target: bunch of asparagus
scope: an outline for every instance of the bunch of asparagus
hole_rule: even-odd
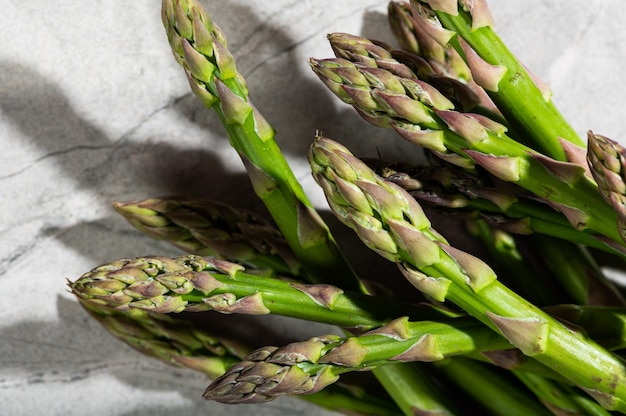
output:
[[[389,3],[388,18],[399,47],[343,33],[328,35],[335,58],[309,60],[312,69],[326,87],[375,127],[390,128],[422,150],[428,163],[410,167],[391,161],[360,159],[341,144],[318,134],[311,145],[309,160],[313,176],[325,194],[330,210],[372,250],[397,265],[397,276],[357,276],[340,251],[330,231],[307,198],[274,140],[274,130],[253,104],[221,30],[196,0],[163,0],[162,15],[169,43],[196,96],[220,118],[232,145],[241,158],[257,195],[264,202],[275,224],[237,206],[173,197],[114,203],[114,208],[139,230],[152,237],[165,240],[188,253],[175,258],[151,257],[118,260],[98,267],[68,285],[84,308],[115,336],[146,355],[205,373],[212,380],[203,397],[225,403],[259,403],[291,394],[345,414],[407,415],[484,413],[500,415],[556,414],[603,415],[626,411],[626,367],[621,353],[626,345],[626,312],[623,290],[603,275],[603,263],[621,264],[626,255],[626,150],[616,142],[589,131],[586,145],[553,105],[549,88],[533,77],[498,38],[485,0],[417,0]],[[220,314],[266,315],[271,314],[336,325],[344,335],[326,335],[265,347],[263,333],[251,340],[247,326],[219,328]],[[471,246],[454,247],[429,219],[443,215],[471,237]],[[417,289],[409,298],[380,288],[399,277]]]

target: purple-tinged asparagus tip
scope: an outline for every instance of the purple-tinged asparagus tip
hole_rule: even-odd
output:
[[[398,267],[405,278],[416,288],[421,292],[439,302],[445,302],[449,288],[452,282],[448,279],[429,276],[404,263],[398,263]]]
[[[455,16],[458,14],[458,0],[420,0],[420,1],[429,5],[431,9],[435,11],[439,11]]]
[[[309,284],[291,283],[290,285],[294,288],[308,295],[315,303],[328,309],[332,309],[337,298],[345,292],[343,290],[335,286],[324,284]]]
[[[467,283],[474,292],[478,292],[482,289],[488,286],[497,280],[497,277],[494,271],[486,263],[470,254],[443,243],[439,243],[439,247],[445,251],[449,256],[453,258],[467,276]]]
[[[461,45],[467,60],[467,63],[471,70],[471,72],[476,83],[486,90],[492,92],[498,92],[499,88],[498,86],[500,82],[504,77],[507,72],[507,68],[500,65],[492,65],[487,62],[476,53],[477,52],[461,38],[459,38],[459,42]]]
[[[413,362],[417,361],[422,362],[429,362],[440,361],[446,357],[441,353],[437,343],[437,336],[430,334],[425,334],[406,350],[402,353],[391,358],[391,360],[405,362]]]
[[[352,367],[352,368],[360,366],[364,359],[368,355],[369,350],[361,345],[355,337],[349,337],[342,344],[335,348],[334,348],[328,353],[320,358],[318,362],[321,363],[331,363],[347,367]]]
[[[463,9],[469,12],[472,18],[471,27],[472,31],[476,30],[483,27],[493,27],[494,23],[493,17],[488,7],[486,0],[461,0],[460,3]]]
[[[523,352],[526,356],[532,356],[540,354],[546,351],[548,340],[549,326],[547,322],[536,317],[526,318],[514,318],[501,316],[487,311],[486,315],[507,339],[509,341]]]
[[[251,105],[243,98],[237,95],[219,79],[215,79],[216,90],[220,100],[220,106],[226,123],[233,124],[243,125],[252,111]]]
[[[443,120],[450,129],[471,143],[478,143],[488,138],[488,134],[486,128],[479,122],[477,120],[466,115],[455,111],[446,111],[436,110],[436,114]]]
[[[403,341],[409,339],[409,333],[407,325],[408,321],[408,317],[400,317],[388,323],[382,327],[366,332],[365,335],[381,335],[393,339],[397,341]]]
[[[573,187],[585,174],[585,168],[577,164],[569,162],[559,161],[539,153],[529,152],[530,155],[537,161],[556,179]]]
[[[515,183],[519,181],[520,177],[520,157],[500,156],[496,156],[472,150],[466,150],[466,153],[476,164],[481,166],[489,172],[505,182],[511,182]]]

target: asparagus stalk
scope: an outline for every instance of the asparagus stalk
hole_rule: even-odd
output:
[[[544,236],[540,238],[532,238],[537,236],[531,236],[530,241],[536,249],[537,253],[543,258],[543,262],[554,278],[559,282],[562,289],[569,297],[569,302],[582,305],[611,306],[621,306],[625,305],[623,296],[612,282],[607,279],[603,272],[589,252],[583,247],[572,244],[565,244],[561,241]]]
[[[582,304],[613,305],[623,305],[624,301],[618,290],[604,275],[588,251],[578,244],[567,244],[563,239],[616,253],[589,234],[572,229],[564,218],[550,208],[527,197],[514,188],[501,186],[487,187],[482,184],[481,179],[450,166],[428,166],[411,170],[411,174],[395,171],[390,165],[378,170],[384,178],[406,189],[419,201],[453,213],[459,210],[472,210],[500,230],[496,231],[502,242],[503,233],[509,231],[518,234],[546,234],[527,236],[528,246],[536,247],[537,257],[545,258],[544,264],[561,283],[562,293],[569,293],[570,299],[566,301]],[[500,250],[508,245],[497,247],[487,225],[479,219],[472,228],[479,237],[498,253],[493,256],[495,261],[508,267],[510,275],[516,276],[521,284],[517,287],[546,283],[533,278],[524,259],[520,255]],[[564,302],[554,299],[549,302],[545,298],[549,291],[543,290],[534,290],[535,300],[544,305]],[[506,219],[493,218],[499,214],[506,214]]]
[[[507,416],[546,415],[552,415],[550,411],[534,398],[531,393],[502,370],[492,366],[462,357],[453,357],[448,359],[437,362],[433,365],[437,375],[443,376],[446,383],[459,386],[461,390],[475,401],[480,404],[481,408],[473,413]]]
[[[556,305],[546,308],[547,312],[565,322],[575,328],[582,328],[586,335],[592,338],[602,345],[606,348],[614,350],[622,349],[626,347],[626,308],[613,306],[595,306],[568,304]]]
[[[419,16],[415,16],[410,3],[390,1],[388,5],[388,19],[391,30],[395,37],[399,41],[401,49],[407,51],[425,59],[440,78],[457,81],[466,86],[471,90],[476,100],[476,108],[471,111],[486,113],[498,118],[501,122],[505,122],[499,110],[488,95],[486,91],[475,82],[470,69],[456,49],[442,45],[425,31]],[[466,111],[470,111],[468,107],[461,107]],[[391,52],[398,59],[398,53]]]
[[[115,337],[142,353],[174,366],[192,369],[206,375],[212,380],[219,377],[254,349],[231,336],[209,334],[206,327],[195,322],[172,314],[153,313],[137,309],[119,311],[79,298],[79,302],[87,312]],[[380,415],[397,416],[402,414],[394,403],[386,399],[380,398],[360,386],[337,383],[322,391],[301,398],[330,410],[338,411],[351,415]]]
[[[464,166],[480,165],[490,173],[502,180],[519,185],[561,212],[575,229],[602,234],[610,246],[623,251],[624,242],[614,225],[617,219],[612,209],[602,198],[595,183],[586,175],[583,167],[574,163],[557,161],[534,151],[508,137],[502,125],[478,115],[453,111],[451,103],[433,87],[419,80],[399,77],[381,67],[371,68],[339,58],[322,60],[310,59],[311,67],[325,84],[342,100],[354,106],[362,117],[375,125],[392,127],[405,139],[431,150],[435,153]]]
[[[204,398],[226,403],[258,403],[275,399],[278,395],[291,394],[299,395],[313,393],[337,381],[340,374],[367,369],[377,366],[402,362],[424,361],[428,362],[441,360],[447,357],[477,351],[505,348],[511,344],[484,326],[480,331],[475,327],[468,331],[454,319],[447,328],[439,322],[422,321],[410,323],[403,317],[383,327],[356,337],[340,338],[336,336],[318,337],[280,347],[264,347],[253,352],[240,363],[234,366],[223,376],[215,380],[205,391]]]
[[[274,139],[275,131],[251,103],[245,81],[237,69],[234,58],[227,49],[225,36],[196,0],[162,0],[162,18],[174,56],[179,63],[184,67],[191,89],[205,105],[215,111],[223,124],[233,147],[240,155],[248,172],[256,194],[263,200],[274,220],[292,249],[307,271],[316,282],[332,282],[346,289],[363,289],[349,265],[344,259],[328,229],[309,201]]]
[[[245,346],[236,340],[208,334],[203,330],[194,326],[192,322],[169,314],[154,313],[138,309],[123,311],[112,309],[84,299],[78,298],[81,305],[86,311],[114,336],[141,353],[158,359],[174,366],[190,368],[203,373],[212,379],[222,376],[228,368],[240,361],[241,357],[247,355],[252,349]]]
[[[153,238],[164,240],[188,253],[204,256],[216,257],[262,269],[267,269],[282,275],[298,276],[303,274],[301,265],[285,241],[281,233],[268,222],[250,211],[235,208],[224,203],[208,200],[190,200],[182,198],[169,197],[167,198],[152,198],[140,201],[114,202],[113,207],[119,213],[134,227]]]
[[[481,219],[467,222],[470,233],[478,239],[487,250],[491,262],[489,264],[497,267],[507,280],[504,283],[537,306],[545,306],[563,302],[566,298],[559,291],[560,287],[551,280],[548,280],[549,274],[540,272],[534,267],[537,259],[533,256],[532,260],[521,252],[515,238],[510,234],[499,229],[495,229]]]
[[[621,360],[591,340],[574,334],[560,323],[501,284],[490,267],[478,259],[451,246],[433,229],[418,203],[401,188],[384,181],[344,147],[326,138],[318,138],[311,147],[310,161],[316,180],[324,190],[331,209],[340,220],[353,229],[366,245],[389,260],[396,262],[407,279],[418,289],[439,301],[448,300],[454,303],[495,331],[501,334],[524,353],[556,371],[589,393],[606,409],[626,410],[626,370]]]
[[[243,266],[225,261],[192,255],[173,258],[156,256],[133,259],[123,259],[97,267],[69,284],[70,290],[80,298],[119,310],[138,309],[160,313],[193,312],[213,310],[218,312],[260,315],[269,313],[335,325],[359,332],[379,327],[401,316],[410,316],[417,319],[439,318],[441,314],[435,311],[360,293],[346,293],[337,287],[325,284],[305,284],[289,282],[284,280],[247,274]]]
[[[545,204],[535,200],[524,190],[515,186],[486,186],[478,175],[472,175],[452,165],[442,166],[420,166],[405,172],[398,171],[393,167],[387,166],[383,170],[375,169],[384,178],[404,188],[421,203],[445,213],[457,214],[461,211],[475,214],[476,217],[481,217],[491,225],[512,233],[525,235],[535,233],[548,235],[619,255],[624,255],[596,237],[587,230],[580,231],[573,228],[564,216]]]
[[[444,46],[452,45],[464,57],[476,80],[488,93],[498,108],[511,125],[531,146],[557,160],[568,160],[560,141],[564,139],[579,146],[585,145],[582,140],[562,116],[554,104],[548,87],[531,75],[502,41],[493,29],[493,20],[485,0],[456,2],[456,0],[435,1],[429,0],[411,0],[415,18],[421,19],[421,27]]]
[[[238,73],[233,59],[227,49],[224,35],[195,0],[163,0],[162,17],[175,58],[183,65],[192,90],[206,106],[215,110],[225,127],[232,145],[240,155],[247,169],[256,193],[264,202],[282,233],[312,280],[317,283],[333,283],[345,289],[368,293],[366,287],[356,278],[352,269],[340,253],[332,236],[320,216],[315,212],[274,140],[274,130],[250,102],[243,77]],[[387,370],[381,369],[376,374]]]
[[[455,403],[449,400],[447,396],[433,382],[429,369],[422,366],[418,363],[409,364],[405,363],[386,365],[373,370],[377,373],[377,377],[386,387],[390,395],[406,415],[444,416],[460,414]]]
[[[514,371],[515,376],[531,390],[536,394],[538,399],[549,409],[556,415],[576,415],[607,416],[612,414],[604,409],[596,402],[573,388],[536,375],[531,373]]]

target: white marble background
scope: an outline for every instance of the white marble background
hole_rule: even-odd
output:
[[[127,348],[90,320],[66,291],[65,278],[74,279],[95,266],[115,258],[177,252],[134,231],[110,209],[111,201],[175,194],[208,197],[259,209],[239,162],[215,118],[190,94],[182,72],[172,58],[160,20],[160,1],[0,0],[0,261],[1,312],[0,329],[0,413],[8,415],[170,415],[226,414],[234,408],[205,402],[199,397],[207,382],[202,376],[157,363]],[[392,134],[365,125],[350,109],[334,100],[308,69],[306,57],[331,57],[325,33],[343,31],[391,41],[384,16],[386,0],[274,0],[270,2],[202,0],[229,38],[231,50],[248,82],[254,102],[279,131],[278,141],[316,204],[323,206],[321,194],[309,177],[304,155],[316,129],[345,143],[362,156],[376,156],[376,146],[385,157],[413,160],[419,155]],[[590,129],[621,141],[626,137],[623,100],[626,57],[625,7],[622,0],[528,0],[521,2],[490,0],[500,35],[534,72],[552,85],[557,103],[581,135]],[[295,399],[284,398],[265,405],[236,408],[239,415],[331,415]],[[328,330],[322,326],[309,329],[311,333]],[[308,337],[307,330],[293,336]]]

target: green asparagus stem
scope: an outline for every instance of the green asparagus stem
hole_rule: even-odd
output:
[[[567,160],[565,152],[561,145],[562,138],[579,146],[585,145],[582,140],[562,116],[552,101],[551,92],[547,86],[534,78],[505,45],[493,29],[493,20],[485,0],[456,2],[457,0],[434,1],[424,0],[410,0],[416,17],[422,20],[421,26],[445,47],[452,45],[463,55],[475,79],[488,93],[498,108],[511,125],[530,146],[557,160]]]
[[[405,276],[416,288],[439,301],[448,300],[454,303],[495,331],[503,335],[522,352],[556,371],[589,393],[607,409],[626,411],[626,368],[618,358],[588,338],[574,334],[560,323],[501,284],[490,267],[478,259],[451,246],[433,229],[418,203],[403,189],[383,180],[344,147],[326,138],[318,138],[311,147],[310,161],[315,178],[324,191],[330,206],[337,218],[353,229],[366,245],[389,260],[396,262]]]
[[[475,217],[481,217],[491,225],[514,234],[528,234],[537,233],[555,237],[623,256],[621,252],[601,241],[588,231],[574,229],[564,216],[545,204],[535,200],[523,189],[516,186],[486,186],[480,178],[452,165],[436,166],[421,166],[405,172],[397,171],[393,166],[387,166],[383,169],[373,168],[386,179],[404,188],[421,203],[446,213],[457,214],[461,211],[475,214]]]
[[[611,413],[602,408],[598,403],[592,400],[587,396],[582,395],[579,391],[572,388],[537,375],[530,373],[514,371],[515,376],[531,390],[535,393],[540,401],[556,415],[576,415],[607,416]]]
[[[515,238],[507,232],[492,228],[484,220],[467,221],[468,229],[471,234],[481,241],[489,254],[490,260],[489,265],[497,266],[507,279],[506,284],[521,296],[529,300],[534,304],[541,307],[563,302],[566,298],[560,293],[559,288],[553,281],[547,279],[545,274],[537,273],[528,257],[523,255],[518,248]]]
[[[585,173],[585,169],[578,164],[558,161],[538,153],[508,137],[504,126],[480,115],[453,111],[451,103],[433,87],[419,80],[400,77],[380,67],[373,68],[353,63],[341,58],[322,60],[310,59],[311,67],[325,84],[342,100],[354,106],[363,118],[375,125],[394,128],[403,138],[431,150],[436,154],[465,167],[477,164],[501,180],[519,185],[561,212],[575,229],[600,234],[605,243],[619,250],[624,250],[624,242],[614,225],[617,219],[612,209],[602,198],[595,183]],[[386,59],[385,66],[391,65]]]
[[[197,328],[189,321],[167,314],[153,313],[138,309],[119,311],[105,307],[93,302],[78,298],[80,304],[86,311],[114,336],[141,353],[158,359],[174,366],[190,368],[203,373],[212,379],[219,377],[229,368],[252,350],[235,340],[207,334],[204,330]]]
[[[586,335],[592,338],[602,345],[606,348],[614,350],[626,348],[626,307],[596,306],[566,304],[564,305],[556,305],[546,308],[547,312],[565,322],[575,328],[582,328]]]
[[[306,196],[274,139],[275,131],[251,103],[245,82],[236,67],[235,60],[227,49],[225,36],[196,0],[162,0],[162,18],[175,59],[184,67],[191,89],[205,105],[217,113],[228,134],[231,144],[243,160],[257,195],[263,200],[274,220],[292,249],[307,271],[316,282],[331,282],[347,289],[364,289],[343,257],[327,227]]]
[[[377,378],[383,382],[391,396],[403,411],[405,415],[444,416],[460,414],[455,404],[445,396],[443,392],[436,388],[429,371],[417,363],[411,365],[406,364],[393,364],[387,365],[373,369],[374,372],[378,371]],[[380,372],[379,369],[384,369],[384,372]],[[419,385],[419,389],[414,387]]]
[[[447,357],[477,351],[506,348],[511,345],[487,327],[476,327],[469,321],[466,328],[456,320],[452,320],[449,326],[440,322],[419,321],[411,323],[402,318],[381,328],[357,337],[340,338],[336,336],[315,337],[309,340],[286,345],[280,348],[265,347],[255,351],[221,377],[214,381],[205,391],[204,398],[226,403],[257,403],[272,400],[282,394],[311,394],[337,381],[340,374],[367,369],[372,367],[400,362],[424,361],[428,362],[441,360]]]
[[[249,211],[235,208],[224,203],[208,200],[191,200],[174,197],[152,198],[140,201],[122,202],[114,202],[113,207],[119,213],[134,227],[153,238],[164,240],[189,253],[204,256],[216,257],[262,269],[268,269],[276,273],[295,277],[303,273],[299,262],[285,241],[281,233],[267,221]]]
[[[425,59],[433,69],[436,75],[433,79],[440,77],[448,80],[448,84],[462,83],[471,90],[476,101],[474,110],[462,105],[463,111],[471,111],[493,115],[501,122],[505,122],[499,110],[488,95],[486,91],[475,82],[469,68],[459,53],[453,48],[443,46],[435,39],[425,31],[419,17],[415,16],[409,3],[403,2],[390,1],[388,5],[388,20],[393,34],[399,42],[402,49]],[[392,51],[392,55],[401,60],[405,56]]]
[[[119,311],[79,298],[80,305],[106,329],[117,338],[138,351],[168,364],[201,372],[212,379],[222,376],[225,372],[253,350],[232,337],[209,335],[205,327],[191,321],[172,314],[152,313],[137,309]],[[378,415],[398,416],[402,414],[394,403],[378,397],[358,386],[337,383],[315,394],[300,397],[324,408],[349,414]]]
[[[568,302],[584,305],[609,306],[624,306],[625,302],[623,296],[612,282],[608,280],[592,256],[585,248],[572,244],[565,244],[561,241],[546,237],[530,236],[530,240],[537,252],[544,259],[544,263],[551,274],[560,284],[563,292],[569,296]]]
[[[269,313],[335,325],[359,332],[379,327],[401,316],[408,316],[421,319],[435,319],[442,316],[439,312],[359,293],[346,293],[337,287],[325,284],[303,284],[267,277],[261,277],[245,273],[243,266],[225,261],[192,255],[172,258],[158,256],[132,259],[123,259],[97,267],[69,284],[71,291],[78,297],[119,310],[138,309],[159,313],[192,312],[212,310],[223,313],[236,313],[258,315]]]
[[[569,294],[570,298],[546,300],[549,290],[533,290],[535,304],[544,305],[567,302],[602,305],[623,305],[625,301],[613,283],[607,279],[588,251],[578,244],[568,244],[562,239],[615,253],[614,251],[587,233],[574,230],[563,217],[550,208],[527,197],[515,187],[484,186],[480,178],[461,171],[453,166],[429,166],[412,169],[410,174],[396,171],[392,165],[376,170],[386,179],[404,188],[419,201],[431,206],[439,207],[445,212],[455,213],[461,210],[472,211],[500,230],[496,231],[501,238],[506,230],[518,234],[529,234],[533,232],[544,235],[528,236],[529,245],[538,248],[537,254],[545,260],[545,265],[561,283],[559,291]],[[520,288],[535,284],[545,286],[545,281],[535,279],[526,262],[519,254],[513,257],[499,249],[493,256],[495,261],[508,267],[509,274],[516,277]],[[497,249],[496,240],[491,238],[490,228],[480,220],[472,229],[490,248]],[[498,214],[506,215],[506,219],[494,218]]]
[[[163,0],[163,20],[175,57],[184,67],[192,90],[206,106],[215,110],[227,131],[232,145],[240,154],[248,171],[256,193],[263,201],[294,252],[313,281],[317,283],[332,283],[344,289],[368,293],[367,289],[358,279],[339,251],[326,225],[315,211],[305,195],[274,140],[274,131],[269,124],[251,104],[243,77],[237,72],[234,60],[226,48],[225,37],[195,0]],[[376,373],[387,371],[383,369]]]
[[[461,357],[453,357],[433,364],[438,374],[443,375],[447,383],[457,385],[462,392],[468,395],[483,407],[478,412],[485,412],[490,415],[513,416],[540,415],[551,415],[552,413],[534,399],[530,392],[508,377],[507,373],[495,367]]]

